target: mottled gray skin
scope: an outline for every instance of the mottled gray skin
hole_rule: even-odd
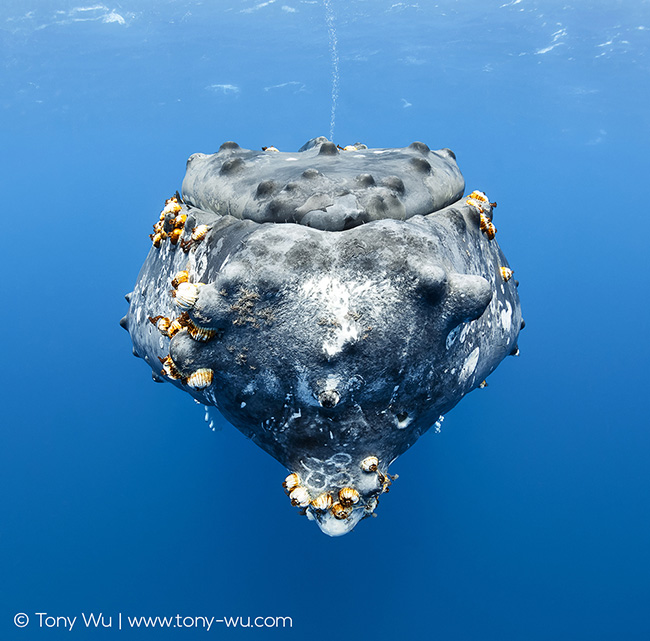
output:
[[[224,143],[218,153],[211,155],[193,154],[188,161],[182,192],[184,201],[204,210],[259,222],[291,222],[329,231],[348,229],[373,220],[390,219],[404,220],[414,215],[430,213],[456,201],[463,195],[464,181],[451,150],[432,151],[423,143],[414,143],[405,149],[368,149],[364,147],[354,151],[342,151],[323,137],[306,144],[299,153],[244,150],[234,143]]]
[[[440,188],[423,179],[411,202],[410,188],[401,193],[401,203],[418,203],[415,213],[375,220],[341,231],[312,228],[304,224],[253,222],[262,210],[251,207],[250,191],[225,207],[218,198],[224,178],[208,172],[201,183],[190,158],[184,189],[186,220],[184,238],[200,223],[211,227],[206,237],[187,252],[169,242],[152,248],[138,278],[125,322],[137,353],[151,365],[155,378],[162,379],[160,361],[169,355],[183,378],[172,382],[204,404],[216,406],[229,421],[298,476],[311,499],[328,492],[335,503],[343,486],[356,489],[360,499],[343,519],[309,504],[305,512],[329,535],[343,534],[375,509],[377,497],[389,486],[388,466],[464,396],[479,385],[515,347],[522,320],[515,280],[504,280],[500,268],[508,265],[495,239],[490,240],[480,228],[480,210],[491,220],[492,209],[489,203],[457,198],[455,204],[430,213],[420,211],[425,191],[444,203],[459,183],[443,171]],[[184,329],[169,339],[147,320],[149,316],[177,317],[180,313],[170,293],[174,274],[188,268],[191,282],[203,284],[188,317],[195,326],[218,331],[208,342],[197,341]],[[349,170],[324,171],[321,183],[350,186],[355,171],[381,174],[380,159],[386,158],[388,171],[410,186],[413,179],[410,161],[398,175],[395,162],[416,153],[451,158],[413,146],[385,154],[372,154],[372,149]],[[278,160],[256,165],[262,154],[238,149],[257,181],[292,181],[284,167],[292,164],[299,176],[320,157],[317,147],[291,155],[302,159],[283,164]],[[202,367],[214,370],[214,382],[203,391],[190,388],[183,379]],[[237,217],[197,209],[198,202],[236,213]],[[360,463],[369,456],[378,457],[378,470],[364,471]],[[221,153],[203,158],[211,168]],[[333,158],[342,160],[359,152],[342,152]],[[338,229],[340,210],[332,217]],[[321,218],[321,227],[328,227],[327,216]],[[336,186],[329,192],[336,203]]]

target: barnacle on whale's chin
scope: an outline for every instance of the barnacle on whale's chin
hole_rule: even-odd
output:
[[[480,190],[463,199],[464,183],[451,150],[432,151],[421,142],[402,149],[370,149],[360,144],[340,148],[323,138],[312,140],[297,153],[246,150],[226,142],[215,155],[195,154],[189,159],[182,192],[168,200],[154,226],[151,249],[129,301],[129,312],[121,322],[131,335],[135,352],[153,368],[154,380],[168,380],[204,404],[217,406],[227,419],[291,471],[283,484],[290,502],[331,537],[350,532],[361,519],[374,515],[378,501],[394,480],[388,466],[468,392],[480,386],[505,356],[516,351],[522,321],[515,279],[495,239],[494,204]]]

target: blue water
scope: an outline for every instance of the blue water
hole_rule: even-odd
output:
[[[408,639],[511,641],[649,639],[650,582],[650,425],[646,411],[649,326],[647,217],[650,123],[650,4],[647,0],[558,2],[554,0],[408,2],[347,0],[309,1],[123,1],[114,5],[4,0],[0,6],[0,150],[2,197],[2,426],[0,430],[0,639],[25,639]],[[249,148],[273,145],[286,151],[333,130],[335,143],[401,147],[415,140],[455,150],[469,189],[482,189],[497,202],[498,239],[517,275],[527,327],[520,338],[521,357],[505,359],[484,390],[475,391],[390,468],[401,476],[372,518],[341,539],[330,539],[290,507],[280,485],[286,470],[221,419],[216,433],[205,424],[203,408],[168,385],[153,385],[147,365],[132,357],[129,337],[117,324],[150,244],[147,236],[165,200],[181,185],[186,157],[195,152],[213,153],[225,139]],[[174,628],[144,632],[116,626],[119,612],[126,616],[290,616],[292,629]],[[74,629],[40,627],[38,614],[77,617]],[[112,628],[85,629],[81,615],[102,612]],[[18,612],[30,616],[27,628],[13,625]]]

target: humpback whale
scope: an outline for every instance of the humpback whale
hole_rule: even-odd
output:
[[[493,203],[481,190],[465,194],[464,180],[451,149],[432,150],[420,141],[403,148],[370,149],[359,143],[342,148],[319,136],[294,153],[271,146],[257,151],[226,141],[215,154],[194,154],[189,158],[181,191],[166,201],[150,235],[151,248],[128,299],[130,309],[120,323],[130,334],[134,353],[151,367],[154,381],[168,381],[207,406],[215,406],[228,421],[287,468],[284,487],[290,501],[330,536],[349,533],[361,519],[372,515],[393,480],[388,467],[469,392],[478,387],[506,356],[518,353],[517,340],[523,324],[516,280],[497,242]]]

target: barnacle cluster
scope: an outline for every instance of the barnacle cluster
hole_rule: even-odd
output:
[[[180,195],[177,194],[166,200],[165,205],[160,214],[159,219],[153,226],[153,233],[149,236],[154,247],[159,248],[162,242],[168,239],[172,245],[176,245],[183,234],[183,229],[187,218],[186,214],[182,211]]]
[[[207,342],[218,334],[217,328],[207,327],[197,324],[191,316],[191,312],[199,297],[200,289],[204,283],[190,283],[190,270],[181,270],[175,274],[171,281],[172,289],[170,293],[177,307],[181,313],[174,319],[160,315],[153,317],[149,316],[148,319],[162,335],[170,339],[183,330],[197,342]],[[171,380],[178,380],[196,390],[201,390],[211,386],[215,374],[212,369],[203,367],[196,369],[185,376],[173,360],[170,354],[163,358],[159,357],[162,367],[161,374]]]
[[[312,520],[316,520],[326,532],[335,534],[340,527],[335,522],[342,521],[341,527],[346,528],[351,520],[353,525],[360,519],[375,515],[374,511],[378,504],[380,494],[388,492],[390,485],[397,475],[392,476],[379,471],[379,458],[372,455],[364,458],[358,465],[362,473],[360,480],[360,489],[340,483],[338,488],[335,483],[329,491],[319,492],[310,487],[308,479],[303,481],[297,472],[290,473],[283,482],[283,486],[292,504],[297,507]]]
[[[496,202],[491,203],[485,194],[481,191],[475,190],[469,196],[466,200],[467,204],[478,210],[480,214],[480,229],[487,237],[490,240],[494,239],[497,230],[492,221],[492,209],[497,206]]]
[[[187,215],[182,206],[182,198],[178,193],[165,201],[165,205],[160,214],[159,219],[153,226],[153,233],[149,235],[154,247],[160,248],[162,243],[168,239],[172,246],[176,246],[180,240],[180,245],[184,252],[188,252],[191,248],[204,239],[210,228],[206,225],[199,225],[192,228],[187,238],[183,239],[185,232],[185,225],[187,221]]]

